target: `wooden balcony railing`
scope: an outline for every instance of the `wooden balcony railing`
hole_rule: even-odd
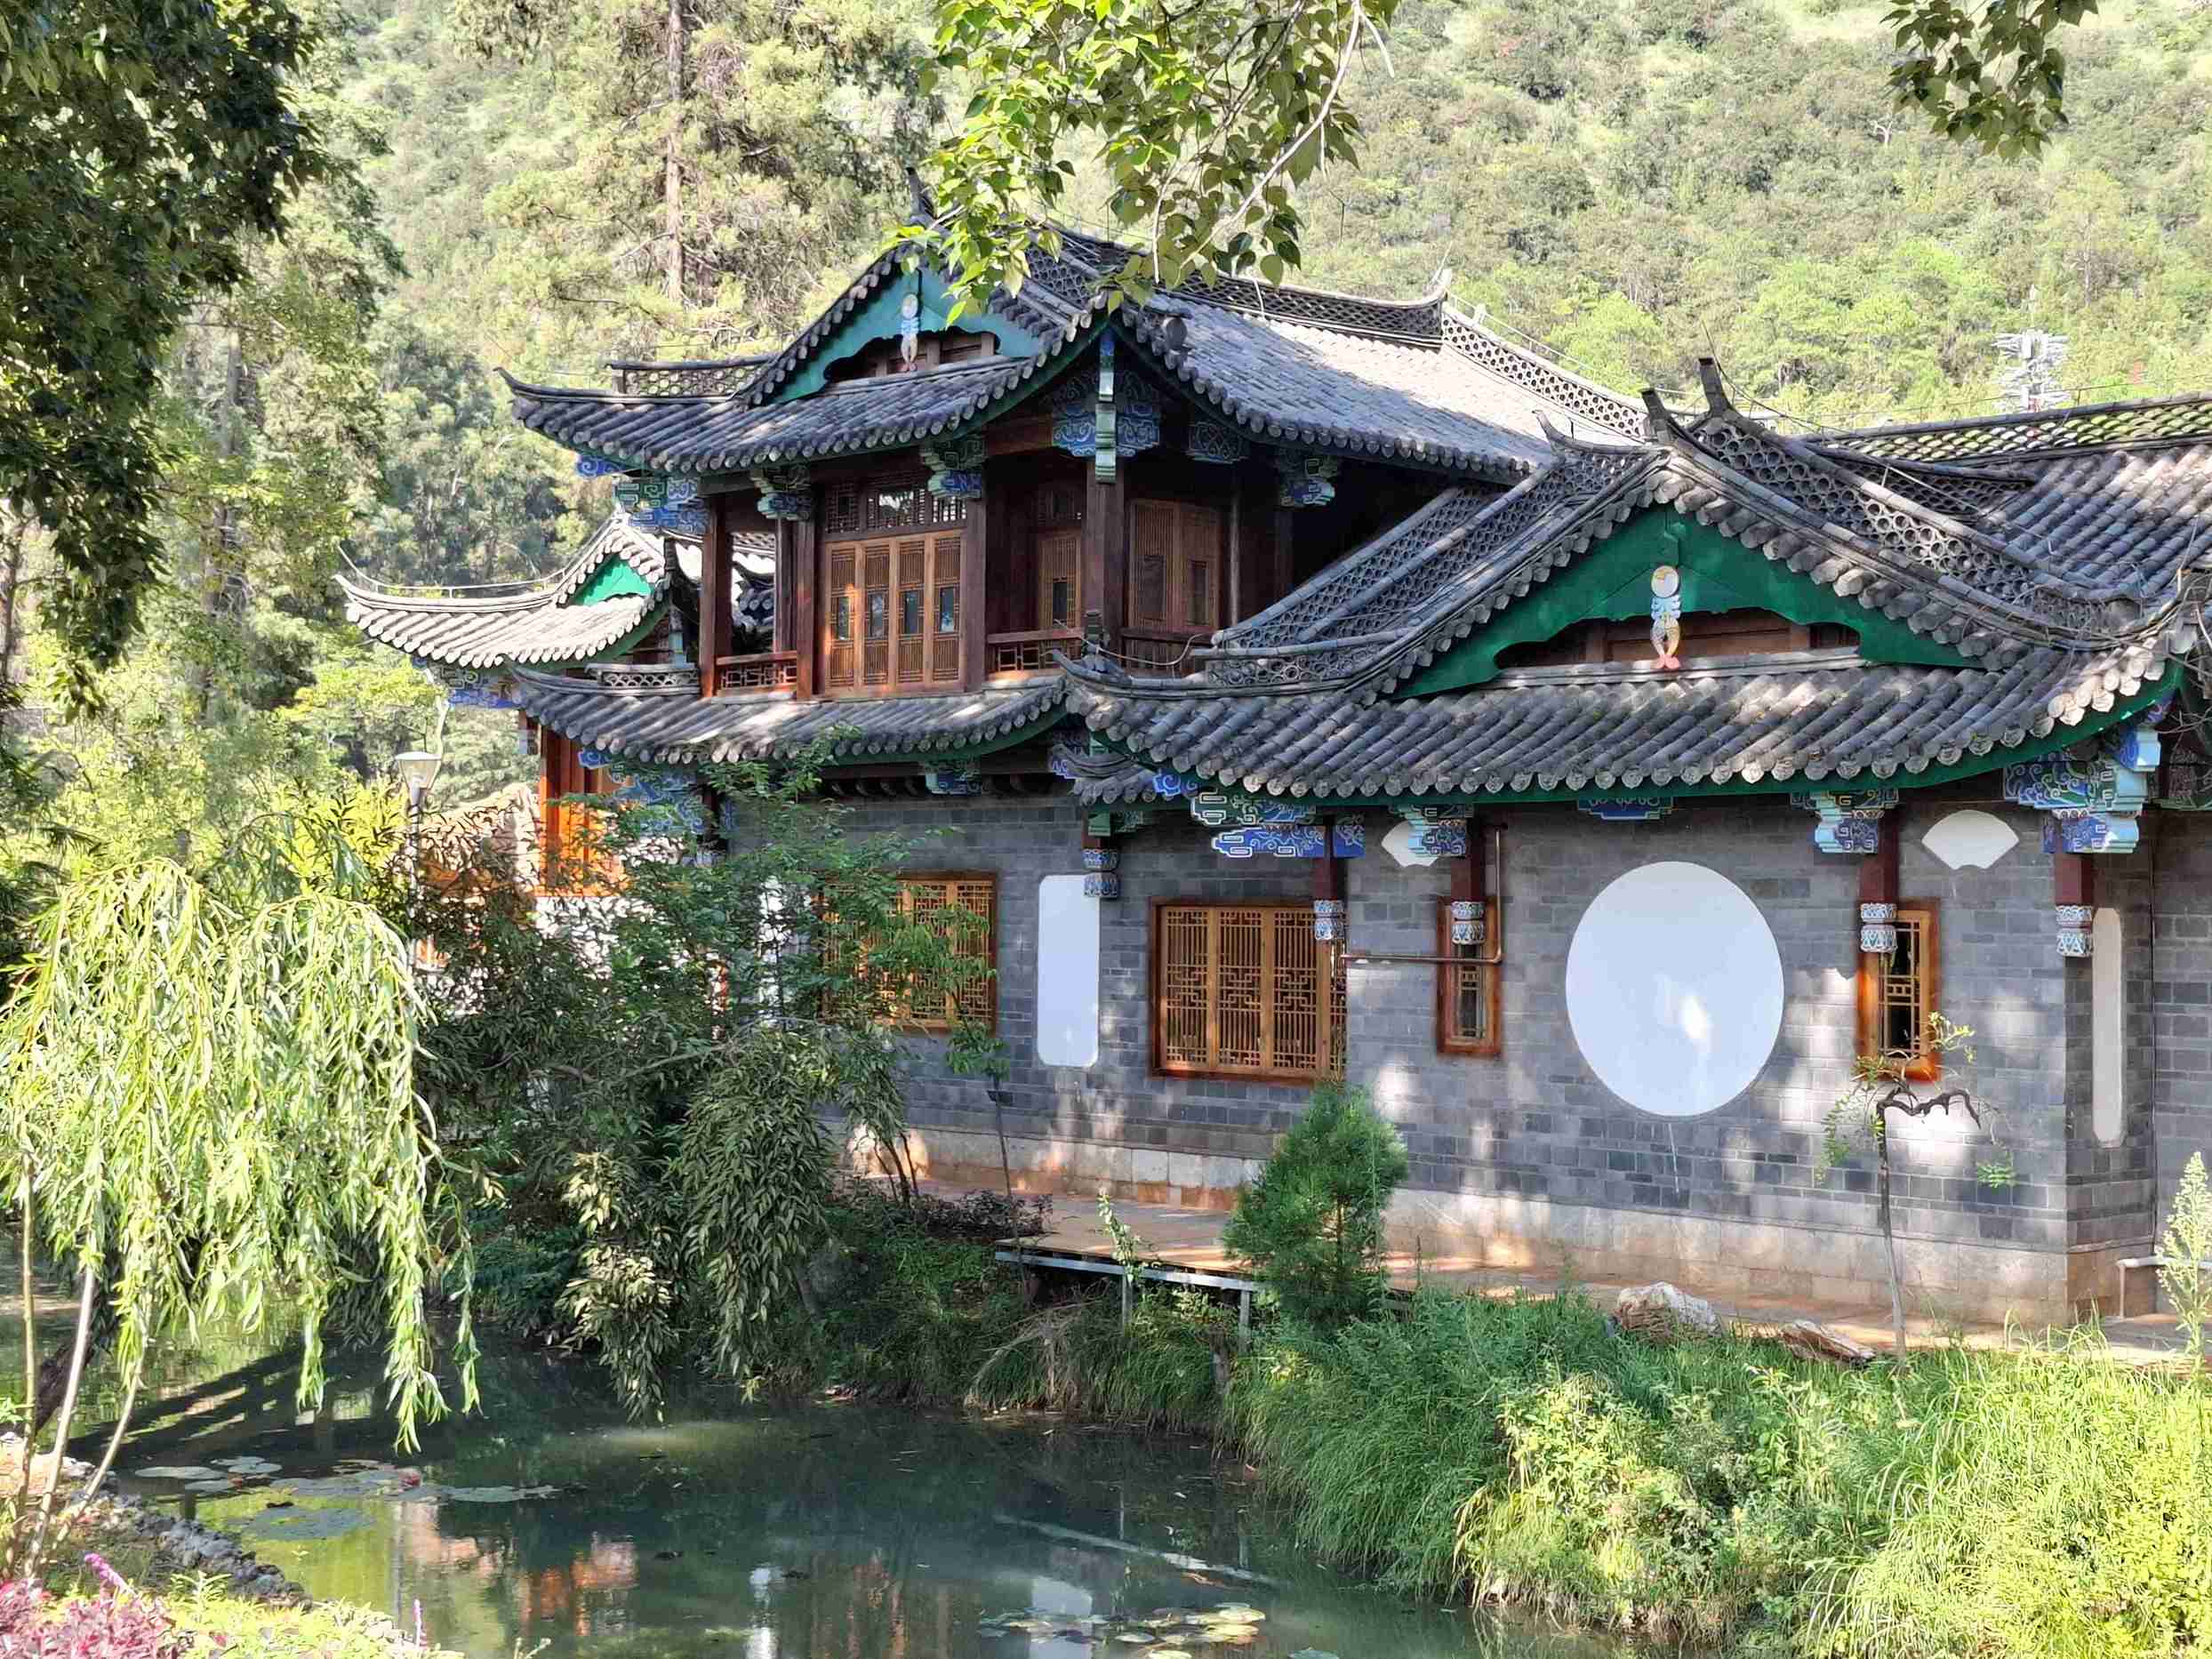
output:
[[[794,651],[717,657],[717,661],[718,685],[722,691],[785,690],[796,688],[798,677],[798,654]]]
[[[998,633],[988,636],[989,671],[992,677],[1044,670],[1054,668],[1053,654],[1056,650],[1074,658],[1082,655],[1083,637],[1079,629],[1035,629]]]

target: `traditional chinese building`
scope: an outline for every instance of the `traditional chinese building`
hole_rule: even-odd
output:
[[[519,419],[616,480],[617,513],[559,577],[502,596],[349,591],[360,626],[446,675],[457,695],[516,708],[542,754],[547,799],[624,787],[683,797],[700,763],[833,745],[832,787],[882,828],[948,825],[917,898],[987,912],[995,1022],[1014,1063],[999,1104],[1018,1180],[1182,1203],[1226,1204],[1323,1077],[1364,1085],[1406,1134],[1415,1172],[1393,1221],[1433,1256],[1675,1278],[1710,1292],[1866,1301],[1885,1280],[1866,1168],[1815,1178],[1824,1118],[1860,1052],[1901,1049],[1932,1080],[1931,1014],[1976,1027],[1971,1083],[2007,1150],[1944,1118],[1900,1132],[1899,1221],[1911,1278],[1937,1309],[2043,1316],[2121,1296],[2121,1259],[2144,1255],[2183,1161],[2212,1137],[2212,796],[2183,659],[2199,628],[2185,573],[2212,565],[2212,397],[1791,437],[1735,407],[1710,365],[1695,408],[1617,397],[1430,294],[1398,302],[1252,284],[1193,285],[1110,310],[1099,286],[1123,251],[1070,233],[1014,295],[956,322],[936,273],[880,259],[781,352],[741,363],[616,365],[611,390],[514,386]],[[944,1071],[924,1034],[910,1104],[919,1154],[938,1174],[997,1181],[1000,1154],[987,1086]]]

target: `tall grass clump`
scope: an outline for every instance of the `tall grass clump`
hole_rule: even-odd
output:
[[[1879,1514],[1859,1540],[1864,1547],[1813,1567],[1807,1600],[1807,1646],[1818,1653],[1914,1659],[1960,1653],[2067,1659],[2212,1651],[2212,1415],[2203,1381],[2176,1369],[2120,1366],[2086,1336],[2019,1356],[1957,1353],[1923,1361],[1941,1380],[1911,1421],[1896,1425],[1868,1499]]]
[[[1563,1621],[1695,1642],[1915,1659],[2182,1653],[2212,1635],[2212,1491],[2206,1483],[2203,1385],[2177,1374],[2133,1372],[2088,1347],[2013,1354],[1937,1353],[1854,1372],[1799,1361],[1774,1343],[1731,1335],[1655,1347],[1615,1332],[1585,1297],[1501,1302],[1430,1293],[1405,1313],[1325,1332],[1286,1326],[1262,1343],[1239,1369],[1229,1416],[1306,1547],[1410,1590],[1537,1607]]]

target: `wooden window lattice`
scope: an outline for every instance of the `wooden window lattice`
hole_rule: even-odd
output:
[[[1162,1072],[1248,1076],[1301,1082],[1342,1075],[1345,989],[1341,956],[1314,940],[1311,905],[1288,903],[1177,903],[1160,906],[1156,921],[1155,1020],[1157,1066]]]
[[[1476,959],[1500,955],[1502,912],[1495,898],[1483,901],[1485,926],[1482,943],[1454,946],[1450,938],[1450,900],[1438,900],[1438,955],[1464,959],[1467,966],[1439,966],[1438,1045],[1440,1052],[1492,1057],[1501,1053],[1502,965]]]
[[[824,487],[822,530],[829,535],[868,535],[886,531],[961,525],[966,520],[966,501],[933,495],[927,487],[926,475],[917,474],[868,479],[840,480]]]
[[[1137,501],[1132,509],[1132,579],[1129,589],[1129,624],[1211,632],[1218,624],[1215,573],[1223,544],[1223,521],[1218,509],[1174,501]]]
[[[926,1031],[946,1031],[960,1020],[996,1029],[997,1000],[996,960],[996,877],[987,873],[905,878],[900,881],[900,911],[921,922],[947,944],[955,958],[982,962],[992,971],[953,983],[950,974],[936,982],[919,979],[904,998],[897,1016],[900,1022]]]
[[[1928,1049],[1929,1017],[1939,1004],[1939,942],[1935,904],[1927,901],[1900,902],[1896,919],[1897,948],[1889,956],[1861,955],[1860,1045],[1862,1054],[1909,1055],[1904,1075],[1914,1080],[1934,1080],[1940,1073],[1940,1058]]]
[[[823,682],[829,690],[890,692],[958,684],[962,677],[960,616],[963,533],[957,530],[926,535],[832,544],[822,550],[826,605],[822,633]]]

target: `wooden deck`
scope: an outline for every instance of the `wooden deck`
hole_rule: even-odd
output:
[[[1222,1246],[1226,1212],[1116,1201],[1115,1215],[1142,1240],[1145,1260],[1239,1290],[1251,1286],[1247,1267]],[[1805,1304],[1777,1298],[1707,1297],[1721,1318],[1751,1331],[1769,1331],[1795,1320],[1811,1318],[1836,1333],[1879,1351],[1892,1341],[1887,1303]],[[1556,1275],[1503,1271],[1456,1258],[1393,1254],[1384,1258],[1394,1289],[1447,1288],[1496,1297],[1556,1294],[1562,1284]],[[1067,1195],[1057,1197],[1046,1233],[1002,1242],[1002,1259],[1054,1257],[1091,1264],[1094,1270],[1114,1272],[1112,1243],[1099,1219],[1094,1200]],[[1919,1348],[1955,1343],[1983,1350],[2017,1345],[2034,1334],[1987,1321],[1963,1323],[1920,1315],[1907,1318],[1908,1342]],[[2171,1358],[2180,1340],[2171,1316],[2104,1320],[2103,1329],[2117,1359],[2146,1363]],[[1585,1278],[1575,1283],[1603,1308],[1631,1281]],[[1703,1294],[1694,1282],[1679,1286],[1693,1295]]]

